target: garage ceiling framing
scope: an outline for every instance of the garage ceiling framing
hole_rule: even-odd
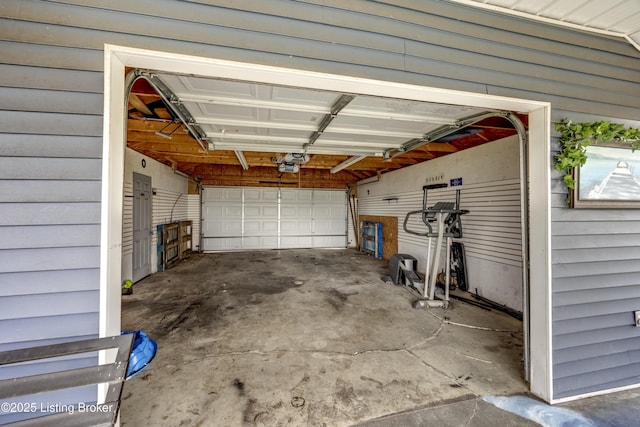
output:
[[[132,70],[136,78],[129,95],[127,144],[130,148],[166,164],[206,185],[242,186],[293,185],[302,188],[344,188],[361,180],[516,134],[516,129],[504,118],[511,112],[491,111],[477,107],[362,95],[340,91],[320,90],[226,79],[218,79],[143,70]],[[281,166],[286,155],[304,156],[304,161],[291,168]],[[178,123],[181,129],[167,128],[170,123]],[[526,123],[526,115],[520,118]]]

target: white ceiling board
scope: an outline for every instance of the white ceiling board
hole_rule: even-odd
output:
[[[386,119],[380,119],[372,120],[371,118],[343,116],[339,115],[332,122],[325,132],[330,132],[369,135],[392,136],[407,138],[413,138],[421,136],[428,131],[435,127],[439,127],[441,124],[432,124],[425,122],[421,122],[413,121],[409,122]]]
[[[416,139],[446,124],[453,124],[458,120],[482,112],[480,108],[390,98],[356,95],[306,89],[179,75],[159,74],[159,78],[171,92],[174,99],[182,105],[216,148],[250,151],[275,151],[304,152],[305,148],[311,153],[362,155],[377,155],[385,150],[397,148],[408,141]],[[345,95],[354,96],[341,110],[336,104]]]
[[[292,111],[272,110],[261,108],[239,107],[202,104],[190,102],[183,103],[193,116],[197,123],[204,124],[214,124],[221,128],[227,128],[231,130],[237,126],[271,127],[276,128],[312,131],[316,129],[318,120],[322,116],[315,113]]]
[[[363,147],[367,147],[369,146],[379,148],[377,149],[394,146],[398,146],[407,141],[407,138],[403,137],[394,137],[370,135],[365,136],[353,134],[343,134],[328,132],[326,132],[313,144],[319,146],[327,146],[332,145],[336,146],[347,145],[351,145]]]
[[[413,101],[409,100],[385,98],[381,97],[358,96],[341,111],[341,115],[349,115],[365,117],[386,118],[394,120],[425,122],[448,124],[454,123],[458,119],[483,111],[482,109],[472,107]]]
[[[599,32],[609,32],[613,35],[624,37],[638,49],[640,49],[640,0],[521,0],[517,1],[511,0],[450,0],[450,1],[502,12],[516,14],[534,19],[544,19],[554,21],[559,25],[569,24],[575,26],[580,27],[584,30],[591,30]]]

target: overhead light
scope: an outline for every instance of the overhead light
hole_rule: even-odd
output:
[[[278,164],[285,163],[303,164],[308,162],[310,158],[308,154],[304,152],[299,153],[297,152],[290,152],[285,155],[279,155],[272,158],[272,162],[273,161]]]
[[[292,153],[287,153],[284,157],[284,161],[287,162],[292,163],[296,163],[300,164],[305,163],[309,161],[309,157],[307,153],[298,153],[290,152]]]
[[[369,156],[361,155],[363,156],[355,156],[348,159],[337,165],[330,170],[330,172],[334,174],[358,162]]]
[[[239,162],[244,170],[248,170],[249,168],[249,166],[244,155],[242,151],[238,150],[234,150],[234,152]]]
[[[278,165],[278,168],[279,172],[284,172],[297,173],[299,170],[299,165],[291,163],[282,163]]]

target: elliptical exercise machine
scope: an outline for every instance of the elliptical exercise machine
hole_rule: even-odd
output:
[[[408,212],[405,217],[403,227],[407,233],[428,238],[425,274],[425,283],[413,283],[413,288],[421,291],[421,298],[414,303],[414,308],[433,307],[447,308],[449,301],[449,293],[451,277],[451,260],[452,238],[462,238],[461,215],[468,213],[470,211],[460,209],[460,189],[456,190],[455,202],[437,202],[432,206],[428,208],[428,191],[432,189],[447,188],[448,184],[432,184],[423,187],[423,200],[422,209]],[[441,248],[446,238],[444,297],[436,301],[436,287],[440,268]],[[420,214],[422,222],[427,226],[427,231],[418,231],[409,229],[408,224],[410,217]],[[405,276],[413,281],[418,277],[414,272],[408,272],[407,266],[400,264]],[[432,254],[432,238],[436,238],[434,254]]]

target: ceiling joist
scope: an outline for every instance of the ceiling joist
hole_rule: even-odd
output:
[[[365,179],[515,134],[512,124],[497,113],[483,111],[474,107],[437,104],[407,100],[380,98],[299,88],[270,86],[251,83],[142,72],[134,82],[129,99],[129,114],[127,138],[128,147],[155,159],[208,185],[229,185],[292,186],[310,188],[343,188]],[[293,154],[305,154],[306,161],[298,165],[299,173],[281,172],[277,169],[284,158]]]
[[[312,145],[316,142],[337,116],[339,112],[351,102],[356,96],[351,95],[341,94],[332,105],[330,113],[325,115],[321,121],[318,127],[311,135],[307,143],[302,147],[305,149]]]

